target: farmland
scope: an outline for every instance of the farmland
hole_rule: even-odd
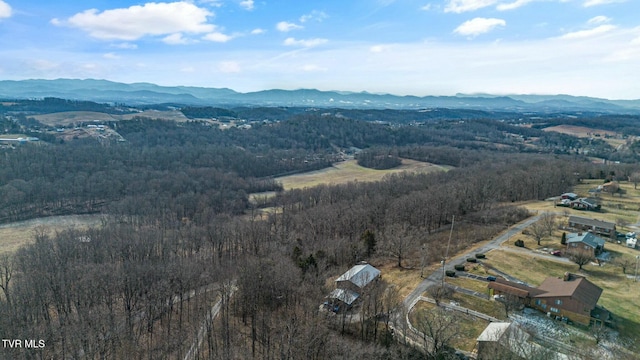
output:
[[[355,181],[377,181],[390,174],[395,174],[403,172],[418,173],[425,173],[437,171],[447,171],[450,167],[436,165],[403,158],[401,166],[392,169],[384,170],[376,170],[363,167],[358,165],[355,159],[337,163],[330,167],[325,169],[282,177],[276,178],[283,186],[285,190],[297,189],[316,186],[321,184],[330,185],[342,184]]]

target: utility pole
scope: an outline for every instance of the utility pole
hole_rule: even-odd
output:
[[[422,253],[421,270],[420,277],[423,278],[423,273],[425,265],[426,255],[426,242],[424,245],[423,243],[421,247]]]
[[[448,254],[450,246],[455,218],[455,215],[452,215],[452,221],[449,238],[445,256],[441,262],[442,266],[442,288],[444,291],[445,283],[445,264],[447,257],[448,259]]]
[[[635,271],[634,282],[637,282],[638,270],[638,263],[640,259],[640,255],[637,255],[636,258],[636,264]]]

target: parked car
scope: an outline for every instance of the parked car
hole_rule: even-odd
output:
[[[562,256],[562,254],[560,250],[556,250],[554,252],[553,250],[550,254],[555,256],[559,256],[558,257]]]
[[[494,276],[487,276],[487,281],[495,281],[498,279]]]

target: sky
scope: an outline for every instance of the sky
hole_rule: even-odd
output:
[[[145,82],[168,86],[181,85],[232,89],[241,92],[275,89],[315,89],[425,96],[486,93],[497,94],[565,94],[613,99],[640,99],[640,0],[247,0],[192,0],[157,2],[122,0],[0,0],[0,80],[91,78],[128,83]]]

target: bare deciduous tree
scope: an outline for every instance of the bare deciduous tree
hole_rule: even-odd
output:
[[[451,351],[451,343],[456,339],[462,336],[462,331],[460,327],[460,318],[458,313],[450,311],[438,307],[433,309],[422,311],[417,314],[415,327],[422,333],[425,351],[428,359],[438,359],[443,358]]]
[[[575,250],[571,252],[570,251],[568,258],[579,266],[579,270],[581,270],[583,265],[585,265],[589,263],[594,260],[594,258],[591,252],[587,251],[579,250]]]
[[[537,241],[537,245],[540,246],[542,239],[552,234],[556,227],[556,219],[554,214],[544,212],[540,217],[539,220],[534,223],[530,226],[530,230],[531,234],[535,239]]]

